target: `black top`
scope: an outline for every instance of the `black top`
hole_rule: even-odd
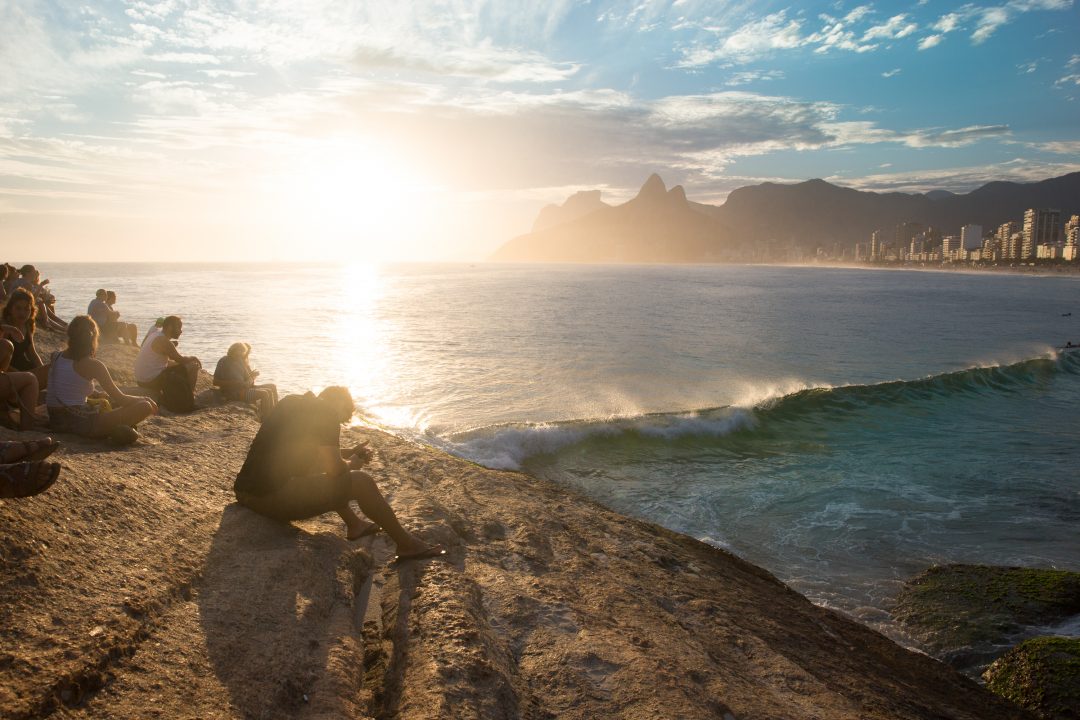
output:
[[[268,494],[283,485],[290,477],[310,475],[320,471],[315,465],[315,448],[321,446],[339,447],[340,416],[337,409],[330,403],[308,393],[304,395],[290,395],[281,400],[261,426],[253,440],[244,464],[237,476],[234,485],[236,491],[259,496]]]
[[[10,365],[12,369],[19,371],[31,371],[39,365],[35,358],[35,348],[32,335],[25,333],[23,341],[17,343],[13,342],[14,346],[14,352],[11,359]]]

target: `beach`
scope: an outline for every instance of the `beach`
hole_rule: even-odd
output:
[[[59,717],[638,718],[1018,718],[1021,712],[954,671],[834,611],[815,606],[761,569],[695,539],[611,511],[566,488],[522,473],[493,470],[376,430],[350,427],[342,442],[364,439],[377,450],[373,475],[408,528],[450,549],[447,560],[391,566],[392,546],[382,535],[349,544],[335,515],[285,526],[262,518],[234,504],[230,486],[258,424],[252,409],[241,404],[215,404],[185,416],[161,415],[142,423],[139,443],[122,449],[64,435],[56,458],[65,468],[56,486],[37,498],[3,501],[1,709],[5,718]],[[130,382],[131,349],[105,345],[100,353],[122,385]]]

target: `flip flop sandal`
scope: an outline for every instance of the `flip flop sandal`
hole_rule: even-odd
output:
[[[24,441],[23,444],[28,448],[28,453],[23,459],[30,462],[43,460],[59,449],[60,445],[58,441],[50,439],[49,441],[42,440]],[[31,445],[34,449],[29,449]]]
[[[439,558],[444,556],[448,553],[442,546],[437,544],[426,549],[415,553],[401,554],[396,555],[391,563],[391,566],[397,566],[408,561]]]
[[[20,498],[36,495],[48,489],[58,478],[62,466],[58,463],[46,463],[39,461],[33,462],[23,462],[0,466],[0,498]],[[46,473],[41,471],[47,469]]]
[[[43,460],[57,450],[60,446],[59,442],[51,439],[47,442],[43,440],[9,441],[0,442],[0,462],[9,464],[21,462],[30,462]],[[9,457],[13,450],[21,448],[23,452],[16,457]]]

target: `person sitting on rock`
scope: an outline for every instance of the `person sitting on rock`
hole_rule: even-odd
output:
[[[134,442],[139,436],[134,427],[147,417],[158,412],[157,404],[149,398],[124,394],[116,385],[107,367],[96,356],[99,333],[96,324],[88,315],[75,316],[68,325],[68,348],[52,356],[46,402],[49,416],[50,428],[60,432],[67,432],[90,437],[109,437],[117,443]],[[90,402],[96,380],[104,390],[110,403],[106,410],[100,402]]]
[[[29,292],[22,288],[17,288],[8,297],[0,314],[0,336],[12,342],[15,349],[10,361],[11,368],[17,371],[34,373],[40,390],[47,387],[48,368],[39,355],[35,345],[36,318],[37,306]]]
[[[176,346],[184,328],[181,318],[173,315],[164,318],[161,327],[150,330],[144,340],[134,364],[134,375],[138,385],[159,392],[168,373],[185,373],[191,389],[194,390],[201,363],[195,356],[181,356]]]
[[[87,314],[94,320],[98,327],[102,340],[108,341],[114,338],[115,334],[111,329],[112,320],[110,311],[106,301],[107,295],[107,291],[102,288],[96,291],[95,297],[89,304],[87,308]]]
[[[244,463],[235,480],[234,491],[239,503],[260,514],[281,521],[308,519],[333,511],[345,522],[347,539],[353,540],[373,534],[382,528],[397,545],[397,561],[438,557],[446,553],[441,545],[429,545],[403,528],[371,476],[360,468],[371,459],[371,451],[364,445],[351,449],[340,449],[340,425],[351,418],[355,408],[349,391],[342,387],[328,387],[319,394],[290,395],[280,401],[271,415],[265,419],[252,442]],[[349,506],[353,499],[374,523],[361,520]]]
[[[254,404],[258,409],[259,417],[265,419],[273,409],[278,400],[277,387],[272,384],[255,385],[255,378],[259,375],[259,371],[251,369],[249,358],[251,349],[249,343],[237,342],[230,346],[226,355],[219,359],[214,374],[214,385],[220,389],[226,399],[243,401]]]
[[[9,371],[10,363],[16,347],[8,339],[0,339],[0,424],[21,430],[29,430],[33,427],[36,417],[35,413],[38,402],[39,387],[35,376],[32,372]]]
[[[114,291],[110,290],[106,292],[106,304],[110,312],[111,319],[115,326],[115,333],[117,338],[123,342],[133,345],[138,345],[137,334],[137,324],[124,322],[119,320],[121,314],[115,307],[117,301],[117,297]]]

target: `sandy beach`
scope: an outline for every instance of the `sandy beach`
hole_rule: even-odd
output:
[[[408,528],[449,548],[448,561],[391,566],[392,545],[383,534],[350,544],[336,515],[286,525],[264,519],[234,503],[230,487],[258,425],[252,408],[236,403],[212,405],[185,416],[160,415],[141,424],[142,440],[124,449],[63,434],[56,458],[65,468],[58,483],[41,497],[0,501],[0,614],[0,716],[7,718],[623,718],[1019,718],[1023,712],[928,656],[907,650],[844,615],[815,606],[759,568],[687,536],[619,515],[563,488],[521,473],[494,471],[371,429],[345,429],[342,442],[364,439],[377,450],[373,475]],[[133,349],[112,345],[98,353],[122,385],[130,385]],[[59,347],[59,335],[42,334],[41,348]],[[43,436],[0,430],[3,438]]]

